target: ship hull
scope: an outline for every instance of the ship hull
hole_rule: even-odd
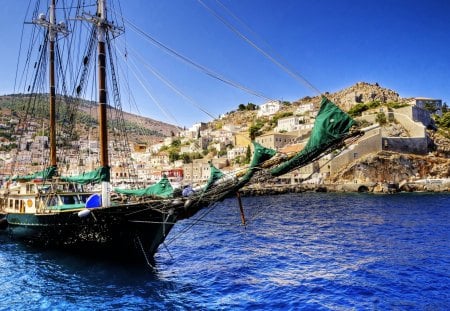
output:
[[[172,228],[176,220],[176,215],[161,212],[153,209],[147,204],[136,204],[132,205],[122,205],[105,208],[92,209],[89,214],[82,217],[78,216],[78,211],[67,211],[55,213],[37,214],[9,213],[6,218],[8,224],[7,231],[11,237],[38,247],[72,250],[81,253],[104,255],[108,258],[133,262],[138,261],[148,261],[162,244]]]

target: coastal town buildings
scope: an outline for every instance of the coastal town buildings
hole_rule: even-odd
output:
[[[245,124],[226,123],[219,126],[211,127],[206,123],[197,123],[190,128],[165,138],[153,144],[130,143],[132,166],[126,165],[124,160],[117,156],[112,156],[112,163],[111,177],[114,184],[125,184],[127,179],[136,178],[146,183],[156,183],[164,173],[173,183],[201,183],[209,178],[211,160],[216,167],[227,170],[232,166],[242,165],[249,152],[253,150],[249,133],[249,121]],[[386,151],[408,154],[427,155],[430,149],[427,128],[433,128],[434,124],[432,114],[442,114],[443,100],[417,97],[401,107],[393,109],[382,106],[365,111],[356,121],[371,124],[363,137],[344,150],[329,154],[308,165],[280,177],[280,181],[288,183],[312,182],[317,183],[337,174],[354,161],[358,161],[371,154]],[[292,115],[278,119],[275,128],[256,137],[255,141],[266,147],[286,154],[303,149],[314,125],[317,108],[313,103],[301,104],[293,111]],[[0,177],[4,180],[9,176],[14,161],[19,169],[14,170],[19,174],[42,170],[48,157],[48,137],[41,135],[42,126],[37,123],[32,123],[21,140],[13,136],[10,141],[3,136],[0,143],[5,149],[15,140],[18,148],[17,154],[5,150],[0,152]],[[69,152],[59,159],[61,165],[59,169],[63,174],[74,175],[90,171],[98,167],[98,143],[91,132],[73,143]],[[263,117],[274,115],[283,106],[279,100],[260,105],[257,115]],[[4,115],[1,119],[0,129],[7,130],[18,124],[16,119],[10,115]],[[366,181],[363,172],[355,169],[355,180],[359,182]],[[381,126],[377,121],[380,115],[384,115],[390,126]],[[175,143],[178,147],[178,157],[173,157],[171,149]]]

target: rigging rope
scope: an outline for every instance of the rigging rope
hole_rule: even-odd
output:
[[[197,0],[206,10],[220,21],[226,26],[233,32],[255,49],[277,66],[287,73],[296,80],[306,86],[319,95],[322,95],[321,91],[306,79],[302,76],[296,73],[285,65],[276,59],[250,39],[242,33],[235,27],[210,7],[205,4],[202,0]],[[233,17],[245,25],[243,22],[232,13],[230,13]],[[219,0],[215,0],[218,2],[229,12],[232,12],[224,6]]]
[[[164,51],[169,54],[176,57],[207,75],[224,83],[258,97],[269,101],[273,101],[273,99],[259,92],[253,90],[237,82],[231,80],[223,76],[204,66],[197,63],[192,60],[160,42],[146,33],[129,20],[123,17],[122,17],[131,27],[134,31],[151,43]]]
[[[213,119],[217,118],[214,116],[204,108],[202,107],[198,104],[190,97],[184,93],[179,89],[159,72],[152,66],[147,62],[145,60],[142,55],[138,53],[135,49],[130,49],[131,52],[136,55],[136,56],[144,65],[150,72],[166,85],[170,88],[176,93],[189,102],[195,107]]]
[[[139,71],[138,66],[132,61],[134,60],[130,60],[130,64],[134,66],[134,70],[129,66],[127,67],[131,69],[131,72],[135,78],[139,83],[144,90],[151,99],[157,106],[166,116],[170,121],[171,118],[174,122],[174,123],[180,126],[178,121],[176,119],[170,112],[163,108],[163,107],[159,101],[154,97],[152,93],[149,89],[145,84],[144,81],[145,81],[143,77],[142,78],[142,73]]]

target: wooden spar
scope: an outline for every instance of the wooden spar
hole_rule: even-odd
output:
[[[100,165],[103,167],[109,167],[108,150],[107,119],[107,108],[106,79],[106,64],[105,41],[105,5],[104,1],[98,1],[98,8],[99,21],[98,26],[98,93],[99,101],[98,106],[99,120],[99,133],[100,155]]]
[[[100,154],[100,162],[101,166],[105,167],[109,167],[108,150],[107,151],[108,143],[107,131],[106,100],[106,70],[105,65],[106,67],[105,42],[98,41],[98,64],[99,92],[99,104],[98,108],[99,118],[99,132]]]
[[[106,55],[105,46],[107,26],[106,15],[106,0],[100,0],[97,2],[98,8],[97,12],[98,18],[97,24],[98,46],[98,97],[99,101],[98,106],[99,136],[100,158],[100,165],[104,168],[109,169],[108,148],[107,116],[107,104],[106,81]],[[107,207],[110,205],[109,186],[109,173],[108,175],[108,179],[102,181],[101,186],[102,207]]]
[[[50,15],[49,36],[49,77],[50,99],[49,97],[50,105],[50,130],[49,134],[50,146],[50,165],[55,167],[57,166],[56,151],[56,101],[55,78],[55,39],[56,35],[55,24],[56,26],[55,17],[55,0],[52,0],[50,8]]]
[[[238,192],[237,190],[236,195],[237,197],[240,210],[241,217],[241,221],[244,226],[246,225],[246,221],[243,208],[242,202],[240,194],[239,190]]]

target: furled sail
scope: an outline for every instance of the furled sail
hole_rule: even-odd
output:
[[[110,179],[110,168],[108,167],[100,167],[98,169],[78,175],[74,176],[62,176],[60,179],[63,181],[76,183],[81,184],[95,183],[99,183],[103,181],[109,181]]]
[[[209,161],[210,167],[210,176],[206,185],[203,190],[204,191],[205,191],[210,188],[213,184],[224,176],[224,173],[217,168],[210,162]]]
[[[259,165],[275,156],[276,155],[276,151],[272,149],[268,148],[265,147],[255,141],[252,141],[254,148],[254,152],[252,160],[248,169],[244,176],[242,176],[239,183],[236,188],[239,188],[246,184],[258,170],[259,169]]]
[[[284,174],[294,169],[307,164],[329,148],[342,141],[348,134],[350,129],[356,122],[326,97],[322,97],[321,106],[315,121],[314,126],[307,144],[304,149],[291,159],[270,170],[271,175],[276,177]]]
[[[157,183],[142,189],[126,189],[114,188],[115,192],[126,195],[135,196],[155,196],[165,198],[172,197],[173,193],[173,188],[170,183],[166,175],[163,175],[162,179]]]
[[[47,180],[45,179],[50,179],[54,176],[55,176],[57,172],[57,168],[54,166],[50,166],[43,170],[35,173],[22,176],[17,176],[12,178],[13,181],[29,181],[38,179]]]

